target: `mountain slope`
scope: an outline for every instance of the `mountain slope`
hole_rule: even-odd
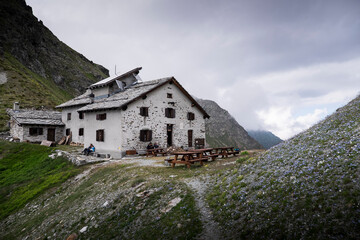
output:
[[[14,101],[19,101],[22,107],[39,107],[44,106],[50,108],[83,92],[87,86],[109,75],[107,69],[88,60],[82,55],[72,49],[56,38],[32,13],[32,9],[22,0],[14,0],[10,1],[0,0],[0,113],[0,130],[4,128],[4,124],[7,119],[5,108],[10,107]]]
[[[251,137],[250,137],[243,127],[239,125],[237,121],[225,110],[221,108],[218,104],[210,100],[196,99],[197,101],[205,110],[210,116],[210,118],[205,120],[206,126],[206,140],[210,147],[231,146],[238,147],[241,149],[260,149],[263,147]]]
[[[231,229],[228,238],[265,239],[356,239],[360,234],[360,121],[360,95],[358,97],[323,121],[304,132],[272,148],[260,157],[256,159],[250,159],[241,164],[233,171],[223,172],[218,178],[219,183],[213,188],[209,196],[209,202],[216,214],[218,221],[224,223],[224,228]]]
[[[257,130],[247,130],[248,134],[258,142],[264,147],[267,149],[271,148],[271,147],[276,145],[282,142],[284,140],[282,140],[278,137],[269,131]]]

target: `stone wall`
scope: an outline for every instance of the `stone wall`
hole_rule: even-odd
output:
[[[132,149],[145,149],[149,142],[144,142],[140,141],[140,130],[152,130],[152,143],[156,142],[162,147],[167,147],[167,124],[173,124],[173,146],[182,147],[188,148],[188,130],[193,130],[193,146],[196,138],[205,138],[205,122],[203,115],[197,107],[193,106],[191,101],[173,84],[168,84],[148,94],[146,99],[141,99],[129,105],[126,111],[122,111],[122,130],[122,150],[124,151]],[[169,118],[165,117],[165,108],[171,108],[175,109],[175,118]],[[148,107],[148,117],[140,116],[140,107]],[[195,119],[191,121],[187,119],[188,112],[193,112],[195,115]],[[172,94],[172,98],[167,98],[168,94]]]
[[[20,140],[21,141],[23,141],[23,127],[19,126],[16,121],[12,118],[10,120],[10,135],[14,138],[16,138]]]
[[[23,127],[22,125],[23,133],[23,139],[20,141],[39,142],[40,142],[44,140],[47,140],[48,129],[51,128],[55,128],[55,142],[57,142],[61,140],[61,139],[64,135],[64,127],[56,126],[50,126],[30,125],[24,125]],[[41,135],[35,135],[31,136],[30,133],[30,128],[42,128],[43,130],[43,134]]]

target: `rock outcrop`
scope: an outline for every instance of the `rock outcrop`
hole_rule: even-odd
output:
[[[216,102],[210,100],[196,99],[197,101],[204,109],[210,116],[210,118],[206,120],[206,140],[210,147],[230,146],[237,147],[241,149],[262,149],[263,147],[255,140],[251,137],[249,135],[246,131],[226,110],[221,108]]]

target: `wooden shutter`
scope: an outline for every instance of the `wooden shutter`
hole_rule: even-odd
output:
[[[168,118],[170,117],[169,111],[170,113],[169,108],[166,108],[165,111],[165,117],[169,117]]]
[[[152,132],[153,131],[149,130],[147,132],[147,141],[151,141],[152,139]]]
[[[43,135],[43,128],[38,128],[38,133],[39,135]]]

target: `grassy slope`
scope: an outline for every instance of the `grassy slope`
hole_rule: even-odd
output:
[[[225,229],[231,229],[226,237],[231,238],[258,239],[356,239],[360,234],[360,167],[360,96],[346,106],[342,108],[319,124],[289,140],[274,147],[259,158],[251,158],[239,164],[237,168],[231,171],[225,171],[214,180],[216,184],[209,192],[208,201],[215,213],[217,219]]]
[[[31,108],[33,107],[38,108],[42,106],[50,108],[67,100],[71,99],[71,95],[58,87],[55,83],[32,72],[13,57],[10,54],[6,53],[4,58],[0,58],[0,70],[5,71],[7,75],[7,83],[0,85],[0,131],[5,130],[8,117],[5,110],[12,107],[12,103],[16,101],[20,103],[22,108]]]
[[[22,207],[31,200],[46,190],[63,182],[71,176],[75,174],[77,170],[74,166],[65,159],[61,158],[52,159],[47,156],[51,153],[52,149],[44,146],[22,143],[12,143],[0,141],[0,220]]]

